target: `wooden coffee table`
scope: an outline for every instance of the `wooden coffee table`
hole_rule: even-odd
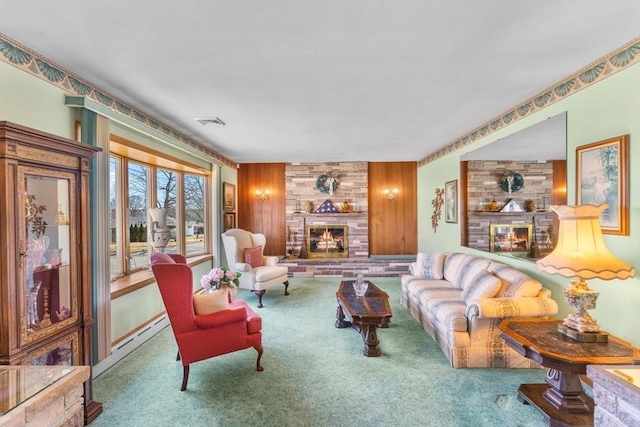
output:
[[[640,364],[640,351],[629,344],[610,335],[606,343],[590,343],[573,340],[557,331],[558,323],[563,321],[548,319],[515,319],[503,321],[499,326],[503,337],[507,344],[526,357],[533,360],[548,368],[545,384],[522,384],[519,388],[518,398],[521,402],[532,404],[543,414],[546,424],[550,426],[594,426],[594,400],[586,394],[581,384],[580,375],[586,374],[587,365],[619,365]]]
[[[364,356],[376,357],[381,355],[377,333],[377,327],[388,327],[392,314],[388,299],[388,295],[373,284],[373,283],[367,280],[368,288],[365,295],[361,297],[356,296],[353,286],[353,280],[341,282],[336,294],[338,306],[336,315],[337,319],[335,324],[336,328],[343,328],[352,327],[361,333],[364,344]]]

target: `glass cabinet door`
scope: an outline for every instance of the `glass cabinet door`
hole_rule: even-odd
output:
[[[74,225],[76,220],[72,207],[75,206],[75,174],[36,168],[22,167],[19,171],[19,192],[24,208],[21,213],[22,217],[19,223],[24,224],[21,239],[20,261],[22,286],[24,297],[22,324],[23,341],[28,342],[73,323],[78,319],[78,299],[76,283],[77,279],[75,233]]]

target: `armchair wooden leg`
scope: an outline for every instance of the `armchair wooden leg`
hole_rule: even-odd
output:
[[[183,369],[183,380],[182,384],[181,391],[185,391],[187,387],[187,385],[189,374],[189,365],[185,365]]]
[[[289,295],[288,288],[289,284],[288,280],[284,282],[285,288],[284,296],[285,295]]]
[[[256,290],[255,293],[257,295],[259,302],[257,307],[260,308],[264,307],[263,306],[262,302],[262,298],[266,291],[264,290]]]
[[[254,347],[258,352],[258,356],[256,364],[257,371],[263,371],[264,369],[261,365],[260,363],[263,352],[263,348],[260,344],[260,346],[254,346]]]

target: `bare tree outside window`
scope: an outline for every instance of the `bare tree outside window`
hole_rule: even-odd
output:
[[[177,193],[177,188],[176,188],[178,176],[177,172],[162,169],[158,169],[156,173],[157,197],[157,208],[168,209],[167,218],[167,225],[171,231],[171,239],[163,251],[166,253],[178,253],[177,243],[176,245],[177,233],[176,227],[177,225],[176,205]]]
[[[122,275],[124,270],[121,261],[122,257],[120,251],[121,245],[118,244],[118,217],[119,213],[117,204],[118,196],[117,176],[121,166],[121,160],[114,157],[110,157],[109,164],[110,189],[109,198],[110,212],[109,216],[110,228],[110,277],[113,278]]]
[[[203,176],[184,174],[184,202],[185,222],[186,250],[187,254],[196,253],[205,253],[205,243],[204,239],[205,231],[205,181]]]
[[[146,267],[148,263],[147,229],[148,185],[148,180],[149,168],[144,165],[131,162],[128,165],[128,225],[129,229],[128,250],[128,254],[129,270]]]

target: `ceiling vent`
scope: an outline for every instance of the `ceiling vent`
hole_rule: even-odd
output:
[[[217,117],[213,118],[195,118],[196,122],[197,121],[204,126],[208,125],[209,124],[215,124],[224,126],[226,125],[224,121]]]

